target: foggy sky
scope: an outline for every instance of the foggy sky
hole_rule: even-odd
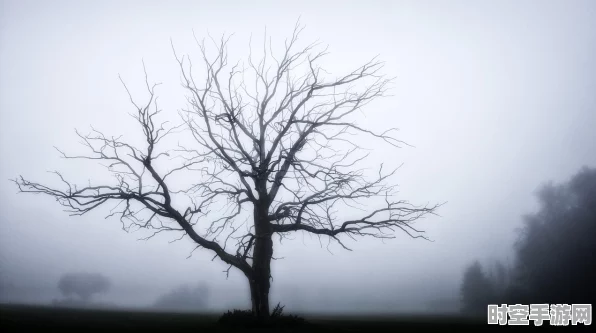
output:
[[[144,233],[124,233],[117,218],[105,220],[100,213],[70,218],[52,198],[18,193],[15,185],[8,180],[21,175],[41,182],[53,179],[45,171],[57,170],[80,182],[95,178],[93,164],[61,160],[53,145],[67,152],[81,152],[74,128],[87,132],[90,125],[114,136],[136,131],[127,95],[118,79],[119,73],[135,94],[144,95],[143,59],[151,80],[163,83],[158,90],[162,107],[173,113],[185,104],[176,63],[170,45],[171,37],[179,52],[199,56],[192,34],[202,37],[233,33],[229,50],[231,59],[246,58],[250,33],[256,38],[266,33],[278,44],[290,35],[297,19],[306,26],[300,41],[309,42],[317,40],[330,46],[325,68],[336,75],[354,69],[376,55],[387,64],[383,73],[395,78],[391,95],[364,108],[367,126],[377,129],[399,127],[398,137],[415,147],[377,152],[368,161],[372,166],[382,162],[395,166],[405,163],[392,180],[400,185],[400,197],[418,204],[448,202],[434,216],[417,223],[434,242],[409,239],[405,234],[384,242],[373,239],[346,242],[354,251],[346,251],[337,245],[321,248],[317,239],[296,234],[295,240],[275,244],[275,256],[286,258],[273,262],[273,301],[288,303],[288,308],[349,309],[354,299],[362,300],[358,306],[376,310],[391,304],[404,311],[415,311],[430,299],[456,296],[463,269],[472,260],[508,259],[521,215],[535,210],[534,190],[545,181],[565,181],[583,165],[596,166],[596,1],[444,1],[308,1],[292,2],[266,1],[1,1],[0,14],[0,205],[0,280],[20,287],[19,296],[29,302],[47,302],[58,296],[56,284],[61,274],[73,271],[100,272],[113,280],[115,288],[102,299],[129,305],[145,305],[178,285],[205,281],[211,288],[212,308],[250,304],[245,278],[233,270],[226,281],[224,265],[203,249],[186,258],[194,246],[189,240],[168,244],[175,234],[137,242]]]

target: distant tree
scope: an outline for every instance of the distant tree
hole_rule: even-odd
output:
[[[187,106],[179,111],[181,126],[170,125],[162,120],[154,85],[145,77],[148,100],[140,104],[129,94],[138,129],[143,138],[139,143],[93,129],[89,134],[77,133],[89,153],[72,155],[59,151],[63,158],[88,160],[104,163],[113,180],[78,185],[56,171],[60,186],[36,182],[20,177],[14,181],[22,192],[39,193],[52,197],[73,215],[82,215],[99,207],[115,207],[108,216],[119,216],[125,230],[152,229],[155,233],[174,232],[193,241],[197,248],[206,249],[226,264],[241,271],[249,284],[254,315],[265,320],[270,316],[269,296],[274,242],[298,233],[307,233],[333,241],[348,249],[341,237],[393,238],[395,232],[402,232],[414,238],[426,238],[423,232],[413,225],[415,221],[436,211],[438,205],[414,205],[399,197],[392,177],[398,168],[379,168],[370,172],[361,164],[367,156],[361,135],[396,148],[404,143],[393,136],[395,128],[379,131],[365,127],[358,117],[368,104],[386,95],[391,81],[382,74],[383,63],[375,58],[340,75],[332,75],[321,67],[321,59],[327,55],[326,49],[314,44],[299,46],[300,25],[296,25],[293,34],[278,53],[268,41],[258,48],[263,55],[255,55],[251,49],[245,61],[230,61],[227,50],[228,38],[212,41],[215,49],[212,55],[203,41],[197,41],[201,54],[197,63],[174,52],[183,86],[187,93]],[[359,209],[347,217],[346,210]]]
[[[187,285],[183,285],[159,297],[154,304],[154,307],[160,309],[182,311],[203,310],[207,307],[208,294],[208,290],[206,286],[202,285],[191,287]]]
[[[528,304],[534,303],[563,304],[584,303],[593,304],[596,300],[596,292],[594,286],[596,279],[596,169],[584,167],[566,183],[557,185],[550,183],[543,185],[537,193],[539,208],[536,213],[525,215],[519,238],[514,247],[514,263],[510,268],[499,262],[495,262],[485,274],[480,264],[476,262],[466,270],[462,284],[462,293],[465,309],[479,308],[487,303]]]
[[[462,312],[466,314],[473,315],[482,314],[486,312],[487,306],[494,298],[494,291],[492,283],[481,265],[477,260],[467,267],[464,273],[460,293],[461,291],[461,300]]]
[[[584,167],[566,183],[557,185],[549,183],[541,187],[537,195],[540,205],[536,213],[525,216],[521,235],[515,247],[516,254],[515,275],[517,290],[510,296],[529,303],[592,303],[596,302],[595,284],[596,276],[596,169]]]
[[[489,280],[491,285],[492,295],[491,304],[499,304],[507,302],[506,296],[509,291],[511,287],[512,269],[501,261],[495,260],[488,266],[487,271],[487,276]]]
[[[58,283],[58,288],[64,296],[69,297],[73,295],[77,296],[82,302],[88,302],[93,294],[104,293],[110,289],[111,283],[107,277],[97,273],[70,273],[62,276]]]

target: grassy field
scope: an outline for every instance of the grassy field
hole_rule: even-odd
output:
[[[234,329],[220,326],[217,322],[219,315],[208,314],[166,313],[131,311],[85,310],[30,306],[0,305],[0,331],[4,332],[59,331],[96,332],[145,331],[182,332],[216,332],[247,331],[246,329]],[[447,316],[378,316],[374,317],[336,316],[308,316],[309,326],[281,330],[287,332],[401,332],[437,330],[456,331],[467,331],[471,330],[479,332],[489,330],[509,331],[516,328],[521,329],[545,329],[545,327],[519,327],[487,325],[485,319],[475,319]],[[250,329],[249,331],[265,331],[262,329]]]

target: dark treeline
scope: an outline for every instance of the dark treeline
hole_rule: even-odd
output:
[[[462,312],[486,315],[487,304],[593,304],[596,299],[594,284],[596,272],[594,253],[596,253],[596,169],[584,167],[566,183],[562,184],[549,183],[541,187],[537,194],[540,205],[538,211],[523,217],[524,222],[523,227],[519,229],[519,236],[514,249],[514,260],[509,263],[496,262],[483,265],[477,261],[468,266],[464,273],[461,289],[462,303]]]

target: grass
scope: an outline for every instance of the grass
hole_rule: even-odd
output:
[[[248,331],[261,332],[265,330],[256,328],[250,329],[225,327],[217,324],[221,314],[163,313],[156,312],[70,309],[50,307],[34,306],[0,305],[0,332],[36,332],[61,331],[94,332],[147,331],[180,332],[229,332]],[[490,329],[496,329],[508,331],[513,327],[503,327],[491,325],[487,325],[485,319],[480,319],[450,316],[434,316],[412,315],[386,316],[306,316],[309,326],[288,328],[281,330],[277,328],[270,331],[281,332],[403,332],[437,330],[460,331],[464,330],[483,331]]]

